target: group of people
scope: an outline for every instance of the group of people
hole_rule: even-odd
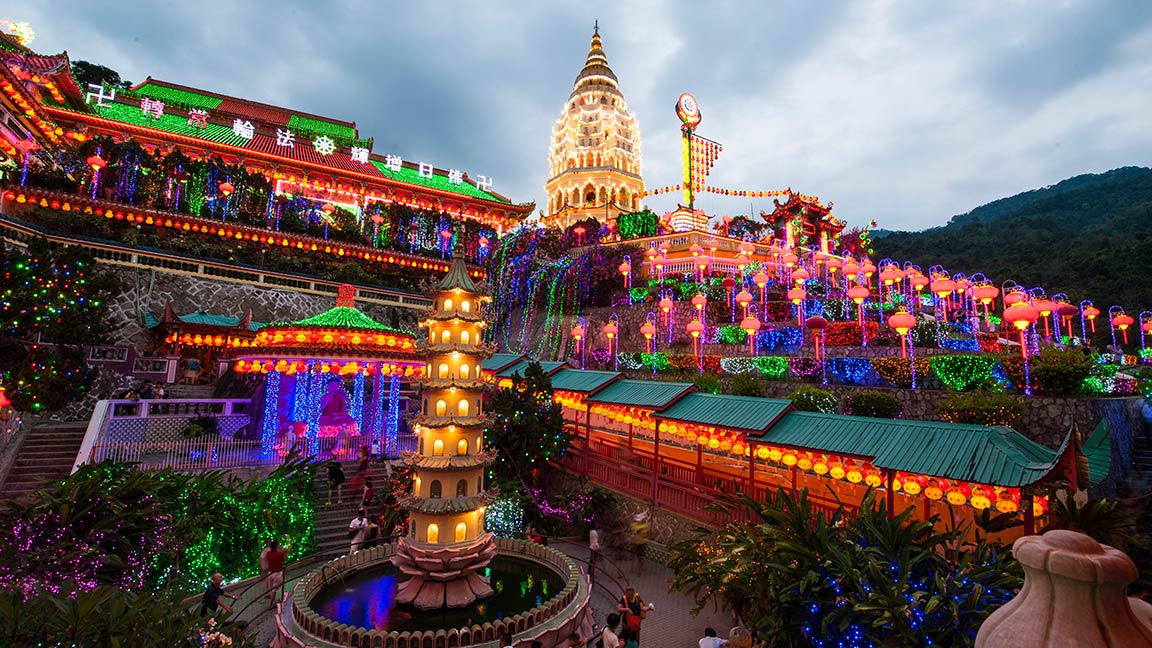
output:
[[[161,383],[154,383],[150,380],[144,380],[139,386],[128,390],[123,394],[123,398],[129,400],[155,400],[167,398],[167,387]]]
[[[372,457],[368,445],[362,445],[359,450],[357,468],[352,480],[349,484],[349,489],[353,495],[352,499],[356,506],[356,515],[348,525],[349,553],[374,546],[379,542],[395,542],[403,532],[402,525],[396,525],[386,538],[381,531],[386,528],[389,510],[382,510],[374,521],[367,513],[376,501],[376,487],[372,478],[367,475]],[[333,493],[337,494],[337,504],[343,504],[346,479],[342,467],[338,461],[332,460],[327,463],[328,477],[328,495],[327,504],[331,505]]]

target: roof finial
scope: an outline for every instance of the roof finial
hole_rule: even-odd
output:
[[[594,22],[594,35],[598,35],[598,20],[597,18]]]

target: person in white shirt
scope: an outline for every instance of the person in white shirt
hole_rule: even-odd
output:
[[[369,527],[369,523],[365,512],[362,508],[358,513],[357,517],[352,520],[348,527],[350,539],[350,553],[358,551],[361,547],[365,539]]]
[[[601,549],[599,531],[594,521],[589,529],[589,547],[590,551],[589,568],[589,576],[592,577],[594,576],[596,562]]]
[[[720,648],[725,645],[726,642],[718,637],[715,629],[711,627],[706,627],[704,634],[705,636],[699,640],[699,648]]]
[[[615,631],[620,622],[620,615],[617,613],[611,613],[607,615],[606,624],[601,633],[603,648],[620,648],[620,641]]]

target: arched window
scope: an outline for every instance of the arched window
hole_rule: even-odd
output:
[[[455,530],[455,542],[462,542],[466,540],[467,534],[467,527],[465,523],[461,522],[456,525]]]
[[[433,544],[438,544],[438,525],[434,524],[429,524],[427,530],[427,542]]]
[[[483,490],[483,478],[482,473],[481,475],[477,477],[477,493],[481,493]]]
[[[443,310],[445,311],[449,311],[453,309],[453,301],[450,299],[444,299]]]
[[[441,343],[446,344],[451,343],[451,332],[448,330],[443,330],[441,336]]]
[[[436,404],[436,416],[446,416],[446,401],[442,400],[438,400]]]
[[[440,439],[436,439],[433,443],[433,456],[443,456],[444,452],[444,442]]]
[[[449,367],[447,363],[440,363],[438,371],[438,378],[448,378]]]
[[[466,363],[462,363],[459,368],[459,377],[463,379],[470,379],[470,366]]]
[[[464,479],[460,479],[457,484],[456,489],[456,497],[466,497],[468,494],[468,490],[467,481]]]
[[[470,344],[470,333],[466,330],[462,330],[460,333],[460,344]]]
[[[477,437],[476,442],[476,452],[479,453],[482,451],[482,438]]]
[[[463,456],[468,454],[468,444],[466,439],[459,439],[457,446],[457,455]]]
[[[471,305],[469,300],[463,300],[460,305],[460,310],[464,312],[470,312],[470,307]]]
[[[432,499],[438,499],[442,497],[442,483],[438,480],[433,480],[430,484],[429,497]]]
[[[468,400],[461,400],[458,404],[458,416],[469,416],[470,404]]]

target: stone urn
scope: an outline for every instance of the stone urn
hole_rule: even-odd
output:
[[[1101,544],[1081,533],[1063,530],[1053,530],[1039,536],[1024,536],[1013,544],[1013,553],[1025,570],[1025,583],[1019,594],[989,617],[980,628],[976,640],[976,648],[1152,648],[1152,626],[1145,625],[1133,606],[1142,611],[1145,604],[1127,599],[1126,588],[1138,575],[1136,567],[1129,557],[1117,549]]]

